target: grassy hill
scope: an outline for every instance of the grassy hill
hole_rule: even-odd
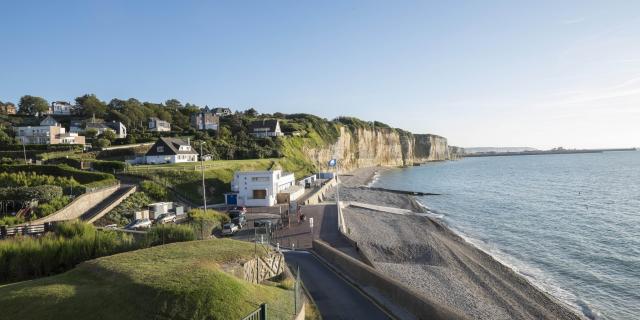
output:
[[[222,266],[252,259],[255,247],[248,243],[225,239],[209,240],[177,243],[100,258],[83,263],[74,269],[63,274],[36,280],[0,286],[0,318],[5,319],[240,319],[264,302],[268,303],[269,319],[290,319],[293,312],[293,292],[273,286],[251,284],[222,271]]]

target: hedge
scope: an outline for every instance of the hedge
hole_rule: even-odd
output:
[[[95,183],[107,180],[115,180],[115,178],[112,174],[97,172],[92,172],[80,170],[64,165],[0,165],[0,172],[34,172],[38,174],[69,177],[73,177],[78,183],[87,184]]]
[[[82,145],[74,144],[40,144],[42,145],[34,144],[29,144],[24,146],[27,151],[40,151],[44,152],[61,151],[80,151],[84,148]],[[15,145],[0,145],[0,151],[23,151],[23,144],[17,144]]]
[[[126,164],[124,162],[116,161],[94,160],[92,161],[91,161],[93,170],[96,170],[104,172],[122,171],[126,168]]]
[[[25,201],[34,199],[40,202],[48,202],[59,197],[62,197],[63,191],[60,186],[44,185],[39,185],[41,186],[25,187],[0,188],[0,199],[4,200]]]

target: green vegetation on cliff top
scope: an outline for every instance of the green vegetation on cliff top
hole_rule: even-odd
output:
[[[0,286],[0,307],[3,319],[240,319],[263,303],[268,303],[269,319],[291,319],[293,312],[292,292],[275,286],[252,284],[223,271],[222,267],[239,266],[240,262],[254,258],[254,244],[226,239],[216,239],[171,244],[109,256],[85,262],[63,274],[31,281]]]

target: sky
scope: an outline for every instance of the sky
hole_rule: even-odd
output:
[[[497,146],[521,146],[548,148],[640,147],[640,1],[283,1],[0,1],[0,101],[16,102],[25,94],[41,96],[50,101],[71,99],[90,92],[105,100],[134,97],[144,101],[161,102],[171,98],[204,106],[227,106],[241,111],[254,106],[259,112],[310,113],[330,119],[340,116],[353,116],[369,121],[376,120],[417,133],[432,133],[447,137],[450,144],[466,147]]]

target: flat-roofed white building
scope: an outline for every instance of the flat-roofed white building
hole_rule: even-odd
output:
[[[270,171],[236,171],[231,186],[231,190],[237,194],[237,205],[246,206],[274,206],[278,201],[279,195],[288,194],[287,200],[294,200],[304,192],[304,189],[295,185],[295,178],[293,173],[282,172],[282,170],[274,170]]]
[[[75,133],[66,132],[65,128],[60,125],[56,120],[49,116],[42,120],[39,126],[28,126],[16,127],[16,136],[22,144],[85,144],[85,138]]]

